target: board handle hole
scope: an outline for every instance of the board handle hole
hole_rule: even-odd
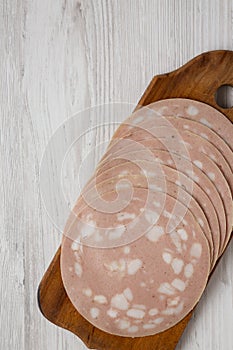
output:
[[[233,107],[233,86],[229,85],[221,85],[217,90],[215,96],[216,103],[222,108],[228,109]]]

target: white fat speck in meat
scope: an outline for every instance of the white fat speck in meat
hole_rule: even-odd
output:
[[[122,171],[121,171],[120,175],[128,175],[130,173],[126,170]]]
[[[178,229],[177,232],[180,237],[183,241],[187,241],[188,237],[187,233],[185,229]]]
[[[184,264],[183,260],[176,258],[174,258],[171,264],[172,267],[175,274],[180,274],[183,268]]]
[[[205,188],[205,191],[209,196],[211,192],[210,191],[208,188]]]
[[[113,298],[112,296],[111,302],[111,306],[116,309],[121,310],[127,310],[129,308],[129,304],[126,298],[123,293],[121,294],[116,294]]]
[[[167,218],[172,218],[173,217],[172,213],[171,213],[166,210],[163,211],[163,216]]]
[[[122,221],[128,219],[133,219],[137,216],[133,213],[121,212],[123,213],[118,213],[117,215],[117,219],[118,221]]]
[[[161,192],[162,191],[162,187],[160,187],[154,184],[148,184],[148,189],[151,190]]]
[[[168,264],[170,264],[172,260],[172,257],[170,253],[164,252],[162,256],[163,256],[163,260]]]
[[[208,136],[206,134],[202,133],[201,132],[200,136],[205,139],[208,140]]]
[[[161,317],[153,320],[151,321],[155,324],[159,324],[163,322],[165,320],[163,319],[165,318]]]
[[[210,172],[207,174],[209,178],[213,181],[215,180],[215,174],[212,172]]]
[[[80,244],[78,242],[74,241],[71,246],[71,249],[74,251],[78,251],[80,246]]]
[[[124,254],[129,254],[131,249],[130,248],[129,246],[125,246],[123,249]]]
[[[195,175],[193,171],[191,170],[186,170],[186,172],[185,170],[186,174],[188,174],[190,178],[196,182],[199,182],[199,177]]]
[[[152,309],[150,309],[148,313],[149,313],[150,316],[156,316],[158,313],[158,309],[154,308]]]
[[[111,309],[110,308],[107,312],[107,315],[111,318],[116,318],[118,315],[118,311]]]
[[[193,265],[190,263],[186,265],[184,269],[184,274],[186,278],[190,278],[193,274],[194,270]]]
[[[155,207],[160,208],[161,207],[161,203],[157,201],[154,201],[153,204]]]
[[[209,123],[205,118],[201,118],[200,121],[200,122],[206,126],[209,126],[207,127],[212,128],[212,124]]]
[[[162,235],[164,234],[164,230],[163,227],[159,226],[155,226],[150,229],[150,230],[146,235],[147,239],[152,242],[157,242]]]
[[[129,309],[127,312],[127,316],[132,318],[139,319],[143,319],[145,315],[145,312],[143,310],[135,309]]]
[[[165,309],[162,313],[164,315],[171,315],[178,314],[182,311],[184,306],[184,302],[181,302],[178,306],[173,308],[169,308]]]
[[[119,190],[123,189],[127,189],[131,188],[131,185],[129,183],[121,182],[116,184],[116,189]]]
[[[202,162],[198,160],[194,160],[193,163],[200,169],[204,168],[203,167],[203,166]]]
[[[169,298],[167,299],[167,303],[168,307],[170,307],[177,306],[180,300],[180,297],[178,296],[174,298]]]
[[[126,329],[130,327],[130,322],[128,320],[120,319],[116,321],[117,327],[122,330]]]
[[[174,288],[172,287],[170,283],[166,282],[163,283],[162,282],[159,288],[158,287],[158,292],[164,294],[169,295],[173,295],[175,292]]]
[[[94,234],[94,238],[96,242],[100,242],[103,241],[103,237],[100,233],[99,230],[96,230]]]
[[[173,284],[171,285],[180,291],[184,291],[186,287],[186,286],[185,282],[180,279],[174,279],[171,284]]]
[[[80,265],[77,261],[75,264],[75,272],[78,277],[81,277],[82,276],[82,272],[83,272],[81,264]]]
[[[110,240],[115,240],[121,238],[122,235],[125,231],[125,226],[120,226],[118,227],[110,230],[109,235],[108,235]]]
[[[133,294],[130,288],[126,288],[123,293],[126,298],[128,301],[132,301],[133,299]]]
[[[182,248],[181,239],[179,235],[177,233],[173,232],[170,234],[171,238],[172,241],[176,247],[177,251],[180,253],[182,253]]]
[[[210,154],[209,156],[212,160],[216,162],[217,160],[215,156],[216,155]]]
[[[96,223],[92,220],[87,223],[83,224],[81,228],[81,237],[84,239],[89,237],[93,235],[96,229]]]
[[[100,310],[97,308],[91,308],[90,311],[91,316],[93,319],[97,319],[100,313]]]
[[[138,326],[134,325],[128,328],[128,330],[129,333],[134,333],[138,332],[139,329]]]
[[[192,256],[199,259],[201,256],[202,252],[202,248],[201,244],[197,243],[194,243],[191,248],[190,252],[191,256]]]
[[[200,218],[197,219],[197,220],[201,227],[204,227],[204,223],[202,219]]]
[[[142,266],[142,261],[139,259],[133,259],[135,260],[130,260],[132,261],[128,262],[128,273],[129,275],[133,275],[137,273],[138,271]]]
[[[113,261],[110,263],[109,264],[105,263],[104,264],[105,268],[109,271],[114,272],[124,272],[126,268],[126,261],[123,259],[118,260],[120,261]]]
[[[195,106],[191,105],[187,108],[187,112],[190,116],[194,116],[197,115],[199,111],[198,110]]]
[[[157,212],[149,210],[146,210],[145,213],[145,217],[147,221],[151,224],[155,224],[157,221],[159,217],[159,214]]]
[[[84,288],[86,289],[82,289],[84,290],[82,291],[85,296],[90,297],[92,296],[92,290],[89,288]]]
[[[147,330],[149,329],[152,329],[156,327],[156,325],[151,323],[152,324],[145,324],[144,323],[143,328]]]
[[[97,295],[95,296],[94,297],[94,301],[100,304],[107,304],[107,298],[103,295]]]

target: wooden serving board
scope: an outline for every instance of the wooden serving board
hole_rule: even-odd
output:
[[[89,349],[108,350],[174,350],[180,338],[192,315],[192,311],[177,325],[157,335],[139,338],[128,338],[110,335],[96,328],[83,318],[76,310],[69,300],[64,288],[61,276],[60,267],[60,248],[59,248],[41,282],[38,291],[38,300],[40,309],[42,313],[49,321],[74,333],[84,342]],[[224,51],[223,50],[203,53],[190,61],[182,67],[175,71],[154,77],[139,102],[137,108],[147,105],[158,100],[177,97],[194,99],[210,105],[221,111],[221,112],[233,122],[233,108],[229,109],[220,108],[215,101],[216,90],[223,85],[233,85],[233,51]]]

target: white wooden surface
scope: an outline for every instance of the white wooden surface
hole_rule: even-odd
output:
[[[40,313],[37,304],[37,286],[60,242],[60,237],[42,207],[39,191],[39,163],[46,144],[56,128],[72,114],[84,108],[111,101],[122,101],[136,103],[151,79],[154,75],[173,70],[203,51],[217,49],[233,49],[233,0],[39,0],[1,0],[0,5],[0,105],[1,127],[0,131],[1,149],[1,198],[0,221],[1,228],[0,253],[0,349],[11,350],[81,350],[86,349],[75,336],[47,322]],[[233,349],[233,267],[233,248],[232,243],[218,267],[177,349],[182,350],[221,350]]]

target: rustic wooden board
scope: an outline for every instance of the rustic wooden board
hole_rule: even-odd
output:
[[[62,282],[60,270],[60,247],[52,262],[44,276],[40,284],[38,291],[38,300],[41,311],[46,318],[55,324],[69,330],[78,336],[90,349],[107,350],[174,350],[180,338],[192,315],[192,311],[178,324],[172,328],[164,332],[154,336],[133,339],[110,335],[94,327],[79,314],[73,306],[67,296]],[[215,94],[217,89],[223,85],[233,85],[233,51],[225,51],[221,50],[208,52],[201,54],[176,71],[154,77],[138,104],[138,108],[161,99],[178,97],[189,98],[204,102],[216,108],[226,115],[233,122],[233,108],[229,109],[220,108],[215,101]]]

